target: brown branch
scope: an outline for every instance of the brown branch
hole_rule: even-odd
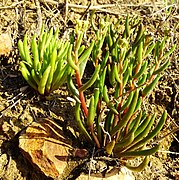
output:
[[[76,79],[78,87],[79,95],[79,97],[83,111],[86,117],[88,117],[88,108],[87,108],[85,99],[83,91],[80,90],[81,86],[82,88],[82,83],[79,69],[76,71]],[[77,39],[75,43],[74,53],[74,57],[75,63],[79,68],[78,56],[78,49],[76,48],[78,40],[78,36],[77,34]]]
[[[86,117],[88,117],[88,109],[86,105],[85,98],[83,93],[84,92],[79,90],[79,97],[81,104],[83,110]],[[76,71],[76,79],[78,87],[78,90],[82,85],[82,84],[79,71]]]
[[[39,35],[42,27],[42,15],[39,1],[37,0],[35,0],[35,2],[37,10],[37,17],[38,15],[37,22],[37,31]]]

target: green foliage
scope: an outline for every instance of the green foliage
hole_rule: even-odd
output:
[[[28,83],[28,84],[42,95],[48,95],[53,91],[57,89],[65,82],[70,71],[70,67],[67,63],[66,58],[67,60],[67,54],[70,48],[69,47],[70,43],[66,41],[60,40],[58,38],[58,29],[54,32],[53,27],[49,31],[45,31],[43,25],[40,36],[38,40],[36,40],[36,35],[35,33],[30,44],[27,39],[27,33],[25,36],[23,42],[19,39],[18,46],[20,55],[22,60],[20,63],[20,70],[24,78]],[[29,47],[31,44],[31,48]]]
[[[152,36],[148,34],[140,20],[135,17],[131,19],[128,15],[125,22],[121,24],[121,20],[114,22],[110,21],[108,16],[105,20],[100,20],[98,29],[93,19],[91,21],[92,29],[94,29],[95,35],[90,43],[89,48],[81,50],[83,46],[81,44],[84,34],[82,22],[77,26],[75,39],[74,46],[72,43],[68,56],[69,65],[73,69],[77,84],[77,88],[72,80],[72,76],[68,76],[68,86],[76,100],[76,118],[79,129],[88,142],[95,144],[98,149],[103,148],[107,156],[117,157],[121,159],[127,159],[133,157],[145,157],[142,163],[137,167],[132,167],[126,163],[124,163],[128,168],[137,171],[141,170],[148,164],[148,156],[155,153],[159,148],[158,144],[153,147],[148,146],[150,140],[157,135],[164,125],[168,113],[164,111],[160,119],[156,122],[156,114],[152,115],[147,115],[145,111],[141,107],[144,100],[154,88],[159,80],[162,72],[167,68],[170,62],[169,58],[170,54],[175,50],[175,45],[167,52],[165,46],[169,40],[166,36],[162,41],[155,41]],[[83,82],[84,71],[87,67],[87,63],[93,63],[95,71],[84,85]],[[88,87],[93,91],[90,98],[85,94]],[[91,61],[89,59],[91,53]]]
[[[176,45],[173,45],[170,50],[166,51],[166,45],[169,41],[169,37],[165,37],[161,40],[156,41],[146,30],[139,18],[127,16],[125,22],[120,18],[116,23],[107,16],[103,19],[100,19],[99,26],[96,26],[94,20],[91,18],[91,24],[94,36],[87,47],[83,44],[84,34],[86,34],[88,23],[83,21],[78,21],[75,30],[71,33],[70,42],[58,40],[58,30],[54,32],[52,28],[48,31],[45,31],[43,26],[38,42],[35,35],[33,36],[30,50],[28,46],[27,35],[25,35],[24,40],[18,42],[19,51],[21,56],[20,69],[23,76],[30,86],[43,95],[47,95],[59,87],[67,80],[68,87],[76,100],[75,117],[79,130],[90,144],[95,145],[99,149],[103,149],[106,156],[111,156],[126,160],[127,159],[145,156],[143,161],[138,167],[132,167],[125,161],[124,165],[130,169],[137,171],[141,170],[148,164],[148,157],[156,152],[159,148],[158,144],[153,147],[149,147],[149,142],[158,134],[164,125],[168,113],[164,111],[160,119],[156,122],[156,114],[152,115],[148,115],[142,108],[142,103],[154,88],[160,79],[162,73],[170,64],[170,56],[174,50]],[[94,66],[94,71],[87,80],[85,76],[85,71],[90,64]],[[89,87],[91,93],[89,96]]]

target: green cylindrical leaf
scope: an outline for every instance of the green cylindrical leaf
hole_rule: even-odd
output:
[[[131,146],[130,150],[133,150],[138,148],[137,143],[146,137],[151,129],[152,126],[154,122],[156,116],[154,114],[151,119],[151,117],[149,117],[149,122],[144,130],[145,131],[143,131],[136,137],[135,138],[132,144],[132,148]]]
[[[67,78],[68,87],[73,96],[78,97],[79,97],[79,93],[72,80],[71,75],[68,75]]]
[[[138,101],[135,108],[134,113],[138,111],[141,105],[143,100],[142,101],[142,97],[139,97]]]
[[[134,93],[135,92],[131,91],[125,103],[124,102],[124,106],[123,104],[121,108],[120,107],[120,112],[121,112],[129,106],[132,100]]]
[[[94,105],[95,111],[97,109],[97,105],[99,100],[100,91],[99,88],[95,88],[94,91]]]
[[[112,49],[111,46],[112,48],[113,42],[112,38],[110,34],[109,33],[107,37],[106,37],[110,51]]]
[[[130,76],[131,70],[132,68],[130,66],[124,74],[123,81],[123,87],[124,89],[126,85]]]
[[[23,47],[24,51],[25,59],[29,65],[32,65],[32,60],[31,59],[29,50],[28,45],[27,38],[27,34],[25,34],[23,43]]]
[[[133,137],[134,138],[129,140],[131,140],[130,143],[129,143],[126,145],[117,150],[118,152],[122,150],[123,152],[124,150],[124,148],[129,145],[133,142],[135,135],[134,137],[135,133],[135,132],[138,127],[142,117],[142,111],[141,111],[136,118],[131,121],[133,122],[130,122],[130,126],[128,123],[129,127],[129,129],[128,133],[127,133],[122,141],[130,141],[125,138],[129,138],[131,135],[132,134],[133,134],[131,138]],[[120,145],[120,142],[119,143]]]
[[[134,42],[135,45],[139,42],[144,33],[144,28],[142,23],[141,23],[138,30],[137,35]]]
[[[43,34],[44,34],[45,25],[43,23],[41,28],[39,40],[42,41]]]
[[[49,46],[51,39],[52,41],[53,33],[53,28],[52,26],[49,32],[48,32],[45,45],[45,49]]]
[[[140,122],[142,117],[142,111],[140,111],[140,112],[136,118],[134,119],[135,123],[130,132],[134,132],[134,136],[135,138],[135,133],[138,128]]]
[[[167,60],[164,64],[160,66],[157,70],[153,72],[153,76],[154,75],[158,74],[163,71],[169,66],[170,62],[170,60]]]
[[[51,88],[51,85],[53,80],[53,76],[55,71],[55,67],[57,56],[57,51],[55,47],[54,49],[50,58],[51,58],[50,64],[51,68],[48,79],[46,85],[46,91],[49,92]]]
[[[115,74],[115,79],[116,79],[118,83],[122,83],[120,78],[119,77],[118,69],[117,68],[117,64],[115,62],[114,67],[114,69],[113,70]]]
[[[90,100],[89,109],[88,111],[87,124],[88,127],[92,127],[93,125],[94,120],[96,112],[94,105],[94,96],[92,96]]]
[[[118,157],[132,157],[143,156],[147,156],[151,155],[155,153],[159,150],[159,145],[154,146],[153,148],[144,150],[136,151],[128,151],[121,153],[118,154]]]
[[[172,52],[173,54],[174,49],[175,51],[176,45],[175,43],[170,50],[166,52],[162,58],[161,59],[161,60],[167,58]]]
[[[80,115],[80,103],[77,102],[75,108],[75,116],[77,123],[78,126],[80,131],[85,137],[89,142],[93,142],[91,136],[90,136],[82,122]]]
[[[137,85],[139,86],[145,83],[147,78],[147,74],[145,74],[138,80]]]
[[[83,32],[82,31],[78,31],[78,37],[76,42],[76,46],[75,47],[76,51],[78,51],[81,45],[82,40],[83,36]]]
[[[163,55],[163,51],[165,47],[166,42],[165,44],[167,37],[165,36],[160,44],[159,51],[160,51],[160,55]]]
[[[20,54],[20,55],[22,59],[22,60],[26,60],[25,55],[24,48],[23,47],[23,43],[20,39],[18,42],[18,47]]]
[[[147,80],[150,80],[153,74],[155,67],[156,69],[156,64],[157,63],[153,64],[152,65],[148,71],[147,78]]]
[[[26,64],[22,61],[20,63],[20,72],[22,67],[23,68],[26,69],[26,72],[27,76],[25,77],[30,76],[30,73],[27,67],[26,68]],[[25,79],[26,81],[26,78]]]
[[[134,132],[131,132],[131,133],[127,135],[124,139],[121,140],[123,141],[119,141],[115,146],[115,150],[114,148],[115,153],[120,152],[120,150],[124,148],[132,143],[134,139]]]
[[[42,41],[38,43],[40,43],[39,46],[40,58],[40,62],[43,62],[44,54],[45,48],[45,44],[47,36],[47,32],[44,32],[42,36]]]
[[[83,53],[79,59],[79,64],[81,64],[84,60],[88,59],[90,55],[94,45],[94,41],[92,41],[89,48]]]
[[[134,172],[139,172],[143,170],[144,170],[144,168],[148,165],[149,161],[149,157],[147,156],[146,156],[143,161],[139,166],[131,166],[130,164],[126,163],[125,166],[130,170]]]
[[[115,114],[119,114],[117,109],[115,107],[113,103],[109,102],[107,105],[108,107],[111,111],[112,112]]]
[[[99,39],[97,47],[98,49],[98,54],[100,52],[104,43],[105,37],[106,39],[107,27],[103,32],[102,37]]]
[[[58,51],[57,55],[58,53],[57,58],[60,62],[61,61],[64,59],[66,59],[66,54],[67,56],[68,50],[70,45],[69,42],[64,42],[66,43],[62,42],[61,41],[61,45],[60,49],[57,49],[57,53]]]
[[[79,59],[78,61],[80,72],[80,76],[82,79],[85,70],[88,59],[92,51],[94,45],[94,41],[92,41],[89,48],[83,52],[83,53]]]
[[[151,53],[155,46],[155,43],[153,41],[151,45],[150,45],[145,53],[145,58]]]
[[[123,64],[122,74],[123,73],[124,74],[127,69],[129,63],[130,62],[126,59]]]
[[[109,51],[107,51],[104,58],[103,59],[101,63],[101,69],[103,70],[106,66],[107,60],[108,62],[109,55]]]
[[[123,126],[127,124],[131,117],[134,111],[138,100],[139,91],[137,88],[135,92],[132,100],[128,110],[127,112],[122,119],[112,130],[110,134],[113,135],[117,133],[117,131],[119,131]]]
[[[78,51],[78,56],[80,56],[83,52],[85,50],[85,46],[83,45],[82,44]]]
[[[40,82],[38,77],[37,77],[36,73],[34,69],[31,70],[31,75],[33,79],[36,83],[38,85],[39,85],[39,81]]]
[[[79,68],[78,67],[73,60],[71,53],[72,55],[72,46],[74,45],[71,44],[68,50],[68,58],[67,59],[68,63],[74,70],[79,71]]]
[[[145,72],[147,68],[148,62],[149,61],[145,61],[142,66],[138,73],[133,76],[133,78],[138,78],[142,76]]]
[[[107,115],[105,123],[105,131],[110,132],[112,127],[112,124],[114,120],[114,113],[111,111],[109,111],[109,113]]]
[[[127,39],[130,35],[130,31],[129,20],[129,15],[127,15],[125,23],[125,36]]]
[[[38,88],[39,93],[42,95],[44,95],[45,91],[45,87],[49,76],[51,70],[51,66],[48,66],[46,70],[44,72],[40,81]]]
[[[57,27],[55,31],[55,33],[53,37],[55,40],[58,38],[59,32],[59,28]]]
[[[87,81],[84,85],[79,88],[79,91],[84,91],[93,85],[97,78],[99,74],[100,69],[100,65],[98,65],[95,69],[95,70],[91,78],[89,78],[91,79]]]
[[[116,82],[116,74],[114,70],[114,66],[116,65],[112,64],[111,66],[112,66],[110,71],[108,67],[109,73],[109,80],[111,85],[114,86],[115,86]]]
[[[96,122],[97,136],[100,143],[102,143],[103,139],[102,141],[103,137],[103,132],[101,126],[100,122],[101,124],[101,118],[102,117],[98,116],[96,121],[97,123]]]
[[[142,64],[143,56],[143,42],[141,41],[137,49],[137,53],[136,51],[137,55],[137,62],[140,64]]]
[[[33,65],[35,72],[38,72],[39,71],[38,67],[39,61],[39,54],[38,47],[36,41],[36,35],[34,34],[32,41],[31,47],[33,56],[34,58]]]
[[[54,82],[52,82],[51,92],[52,91],[53,91],[59,88],[67,79],[67,77],[70,72],[68,71],[71,71],[71,67],[70,69],[69,65],[66,65],[59,74]]]
[[[154,54],[155,59],[158,60],[159,56],[159,49],[160,41],[158,40],[155,45],[155,49]]]
[[[62,69],[64,68],[62,62],[64,61],[60,59],[58,59],[56,63],[56,66],[55,71],[53,76],[53,80],[52,84],[54,84],[55,83],[58,76],[62,73]]]
[[[105,67],[105,68],[100,70],[100,71],[103,70],[99,75],[99,88],[101,93],[103,94],[102,91],[103,93],[103,89],[105,85],[106,73],[107,67]]]
[[[106,148],[106,151],[108,155],[111,155],[113,151],[113,149],[115,145],[115,140],[113,140],[107,144],[105,148]]]
[[[31,75],[27,68],[25,64],[21,61],[20,64],[20,70],[22,74],[22,75],[29,85],[36,90],[37,90],[37,86],[36,85],[33,81],[31,77]]]
[[[143,98],[144,97],[149,94],[150,90],[151,92],[160,78],[160,75],[156,75],[158,76],[153,80],[153,82],[146,86],[143,91],[142,94]]]
[[[150,121],[150,116],[147,117],[146,116],[144,120],[142,117],[143,120],[140,125],[141,126],[137,127],[137,130],[135,132],[135,137],[137,137],[140,133],[144,131],[145,127],[146,128]]]
[[[164,126],[167,115],[167,113],[165,110],[163,114],[162,115],[162,116],[159,121],[157,125],[153,131],[151,132],[144,138],[136,144],[130,148],[132,150],[138,148],[136,147],[141,147],[142,145],[147,143],[147,142],[158,134],[158,133],[162,128]]]
[[[108,105],[109,101],[108,90],[106,84],[103,89],[103,96],[104,100]]]

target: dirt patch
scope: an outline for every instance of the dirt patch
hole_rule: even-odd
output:
[[[158,112],[159,115],[166,108],[169,114],[165,127],[153,143],[157,142],[161,140],[162,145],[160,151],[152,158],[150,163],[144,172],[138,173],[134,173],[136,179],[175,179],[179,179],[179,156],[178,152],[179,136],[178,132],[172,133],[163,140],[160,139],[165,135],[173,130],[178,128],[179,124],[179,77],[178,46],[179,39],[178,14],[179,9],[176,2],[166,5],[169,9],[171,6],[171,12],[167,12],[163,1],[126,1],[75,1],[68,1],[68,5],[63,1],[58,1],[52,0],[48,1],[36,0],[16,1],[8,0],[0,2],[0,34],[7,33],[11,38],[13,49],[9,57],[1,56],[0,73],[0,165],[0,178],[4,180],[20,179],[27,179],[32,180],[50,179],[33,168],[33,166],[23,157],[18,145],[18,139],[21,132],[33,122],[40,118],[46,118],[50,117],[55,119],[61,123],[65,122],[69,133],[69,137],[73,138],[74,134],[79,132],[75,128],[74,114],[73,107],[67,99],[70,95],[65,85],[53,93],[51,100],[46,100],[38,96],[27,84],[22,77],[19,71],[19,57],[17,49],[17,43],[24,35],[26,31],[30,39],[34,32],[38,33],[43,22],[49,27],[59,27],[61,31],[61,36],[66,34],[71,27],[72,29],[75,23],[75,19],[80,18],[84,19],[88,18],[88,11],[84,10],[89,6],[90,10],[96,10],[97,14],[101,16],[108,14],[112,17],[116,18],[123,17],[127,14],[140,16],[144,24],[151,33],[157,38],[166,35],[170,36],[171,42],[170,46],[177,43],[177,47],[171,58],[171,65],[165,72],[156,89],[145,102],[145,107],[148,112]],[[76,143],[74,146],[84,146]],[[94,5],[90,7],[90,2]]]

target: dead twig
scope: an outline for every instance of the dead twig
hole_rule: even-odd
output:
[[[93,149],[92,155],[90,159],[90,163],[88,175],[88,180],[90,180],[91,171],[92,163],[94,159],[93,160],[95,150],[95,146]]]
[[[42,27],[42,15],[39,1],[37,0],[35,0],[35,4],[36,4],[38,19],[37,17],[37,28],[38,26],[37,31],[39,35]]]
[[[89,7],[89,11],[90,10],[96,10],[100,9],[101,10],[103,8],[107,8],[116,7],[116,4],[107,4],[103,5],[99,5],[95,6],[97,5],[93,6],[93,5]],[[88,6],[79,5],[73,4],[69,4],[69,7],[73,8],[86,9],[88,8]]]
[[[68,0],[65,0],[65,25],[67,25],[68,12]]]
[[[179,131],[179,127],[175,128],[165,135],[159,139],[158,138],[157,142],[161,142],[163,140],[168,136],[171,134],[175,133],[175,132]],[[177,141],[179,142],[178,139]]]
[[[59,3],[59,2],[51,0],[40,0],[40,2],[44,3],[48,3],[56,5],[60,4]]]
[[[12,3],[11,5],[7,6],[0,6],[0,10],[5,9],[11,9],[17,7],[19,5],[24,3],[24,0],[21,0],[23,1]]]
[[[152,14],[150,15],[154,15],[159,14],[164,10],[166,10],[171,7],[177,7],[177,4],[173,4],[169,5],[159,10]]]
[[[8,102],[12,102],[12,104],[8,106],[8,107],[1,111],[0,110],[1,115],[0,113],[0,118],[2,118],[7,111],[13,107],[15,107],[17,103],[19,103],[24,97],[24,92],[26,91],[26,89],[23,90],[25,91],[23,92],[21,92],[16,96],[12,98],[13,99],[6,101]],[[32,91],[28,91],[26,94],[26,95],[30,93]]]
[[[164,153],[171,154],[179,155],[179,152],[175,152],[162,150],[158,150],[158,152]]]
[[[116,7],[116,4],[107,4],[103,5],[89,6],[91,7],[87,6],[73,4],[69,4],[67,0],[66,0],[64,6],[65,4],[65,8],[66,16],[67,17],[68,10],[69,8],[84,9],[94,10],[102,12],[110,13],[111,14],[115,14],[115,15],[119,13],[116,13],[116,12],[105,9],[102,8],[107,8]],[[40,2],[45,3],[49,3],[54,5],[58,5],[59,3],[55,1],[51,0],[40,0]]]

